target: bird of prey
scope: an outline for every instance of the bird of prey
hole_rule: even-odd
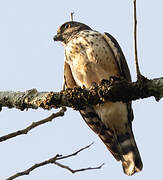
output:
[[[88,26],[82,23],[73,21],[69,21],[60,26],[57,32],[57,36],[54,36],[54,41],[60,41],[64,47],[65,55],[64,69],[64,73],[65,83],[67,88],[72,88],[78,86],[90,88],[93,82],[98,83],[104,79],[108,79],[112,76],[118,77],[122,77],[131,82],[131,78],[128,66],[123,53],[117,41],[108,33],[103,34],[97,31],[93,30]],[[132,112],[131,102],[127,103],[119,102],[113,102],[107,101],[102,104],[87,107],[84,110],[80,110],[80,114],[88,125],[100,138],[115,158],[117,160],[122,162],[123,169],[125,174],[129,175],[133,175],[135,172],[139,172],[143,167],[141,159],[134,137],[132,130],[133,110]]]

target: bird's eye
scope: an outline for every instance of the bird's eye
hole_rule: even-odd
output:
[[[65,27],[64,28],[66,29],[71,27],[71,25],[69,24],[65,24]]]

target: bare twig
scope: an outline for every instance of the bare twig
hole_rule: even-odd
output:
[[[48,117],[44,119],[37,122],[34,122],[30,125],[24,129],[16,131],[16,132],[11,133],[4,136],[0,137],[0,142],[10,139],[19,135],[27,134],[28,132],[34,128],[35,128],[41,125],[51,121],[55,118],[60,116],[64,116],[64,112],[66,111],[66,108],[63,107],[59,112],[55,113],[54,113]]]
[[[74,12],[71,12],[70,15],[70,20],[73,21],[73,18]]]
[[[56,161],[58,155],[54,156],[55,157],[48,159],[50,160],[46,160],[40,163],[35,164],[26,170],[21,172],[19,172],[8,178],[5,180],[12,180],[18,177],[25,175],[29,175],[31,171],[32,171],[37,168],[48,164],[53,163]]]
[[[55,164],[60,167],[66,169],[72,173],[74,173],[88,170],[100,169],[104,164],[104,163],[99,166],[95,167],[91,167],[78,169],[72,169],[68,166],[62,164],[55,161],[54,164]]]
[[[74,170],[70,168],[70,167],[57,162],[59,160],[68,158],[76,155],[80,152],[88,148],[93,144],[91,142],[91,144],[83,148],[82,148],[75,152],[71,154],[65,156],[59,155],[57,155],[53,157],[48,160],[46,160],[40,163],[38,163],[32,166],[26,170],[21,172],[19,172],[12,176],[6,179],[7,180],[12,180],[18,177],[25,175],[29,175],[31,171],[32,171],[37,168],[48,164],[54,164],[62,168],[66,169],[71,172],[74,173],[78,172],[83,171],[89,170],[100,169],[104,164],[101,165],[96,167],[91,167],[78,169]]]
[[[82,151],[89,148],[89,147],[93,145],[93,141],[92,143],[86,146],[71,154],[64,156],[60,156],[56,159],[59,160],[67,158],[74,156],[75,156],[81,152]]]
[[[136,6],[136,0],[134,0],[134,11],[133,9],[134,13],[134,49],[135,63],[137,76],[138,80],[141,76],[141,74],[138,62],[138,58],[137,47],[137,20],[136,9],[137,11]]]

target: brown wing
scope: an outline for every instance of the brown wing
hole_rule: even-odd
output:
[[[121,159],[124,171],[127,175],[131,175],[135,173],[135,172],[139,172],[142,168],[143,166],[139,152],[136,144],[132,130],[132,126],[133,114],[132,105],[130,101],[128,104],[127,102],[128,118],[128,125],[126,125],[127,129],[127,131],[126,131],[128,135],[126,137],[126,134],[122,134],[121,138],[122,137],[123,137],[121,140],[120,135],[117,139],[118,144],[119,143],[122,155],[120,158]],[[107,42],[109,46],[110,46],[115,57],[116,63],[119,69],[119,71],[122,78],[123,76],[126,80],[131,81],[131,77],[127,63],[124,55],[118,43],[110,34],[106,33],[104,33],[104,38]],[[130,153],[132,152],[133,157],[130,157]],[[125,142],[128,142],[128,145],[127,143]],[[126,149],[127,150],[127,154],[126,151]],[[130,151],[128,151],[129,150],[130,148]]]
[[[64,74],[65,86],[68,88],[74,88],[76,85],[75,81],[72,74],[69,64],[65,61],[64,64]]]
[[[108,33],[105,32],[104,35],[104,37],[107,42],[111,48],[115,56],[116,60],[116,62],[120,71],[121,76],[128,80],[129,81],[131,81],[131,77],[129,69],[124,55],[121,49],[121,48],[116,40],[113,36]]]
[[[129,69],[124,55],[122,51],[120,46],[114,37],[108,33],[105,32],[103,36],[104,36],[104,38],[107,42],[111,48],[115,57],[117,66],[118,66],[120,73],[121,77],[124,77],[126,80],[131,81],[131,77]],[[128,104],[127,102],[128,114],[128,118],[129,122],[132,122],[133,118],[133,115],[132,104],[130,101]]]

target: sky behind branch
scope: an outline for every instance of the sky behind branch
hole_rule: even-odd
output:
[[[0,38],[1,86],[0,90],[9,90],[22,91],[35,88],[40,91],[60,91],[62,86],[64,54],[61,44],[53,42],[53,37],[56,33],[58,27],[66,21],[70,20],[70,12],[75,11],[74,20],[82,22],[101,32],[109,32],[117,39],[123,50],[130,68],[133,81],[136,77],[133,56],[133,34],[132,1],[125,0],[77,1],[73,0],[65,1],[41,0],[0,0]],[[19,178],[21,180],[50,180],[55,178],[63,180],[79,180],[88,179],[99,180],[118,179],[125,180],[130,178],[123,174],[121,163],[115,161],[104,145],[94,133],[89,129],[80,116],[78,112],[69,109],[63,119],[59,118],[50,123],[32,130],[28,135],[21,136],[7,141],[0,144],[0,179],[4,179],[17,172],[27,169],[35,163],[43,161],[57,154],[68,154],[95,141],[93,146],[76,157],[62,161],[73,168],[80,168],[90,166],[97,166],[104,162],[105,166],[100,170],[89,171],[76,174],[71,174],[67,171],[53,165],[46,166],[33,171],[30,175]],[[143,172],[133,175],[132,180],[160,179],[163,177],[162,173],[162,158],[163,144],[162,139],[163,133],[162,129],[163,125],[162,116],[162,99],[158,104],[152,97],[144,100],[136,101],[133,104],[135,118],[133,126],[136,141],[140,151],[144,165]],[[162,50],[162,39],[163,25],[162,21],[163,13],[163,2],[160,0],[151,1],[143,0],[137,0],[138,28],[138,53],[141,72],[149,78],[159,77],[162,76],[163,59]],[[48,116],[55,111],[31,110],[24,112],[18,110],[8,109],[4,108],[0,115],[0,136],[23,128],[35,121],[40,120]]]

